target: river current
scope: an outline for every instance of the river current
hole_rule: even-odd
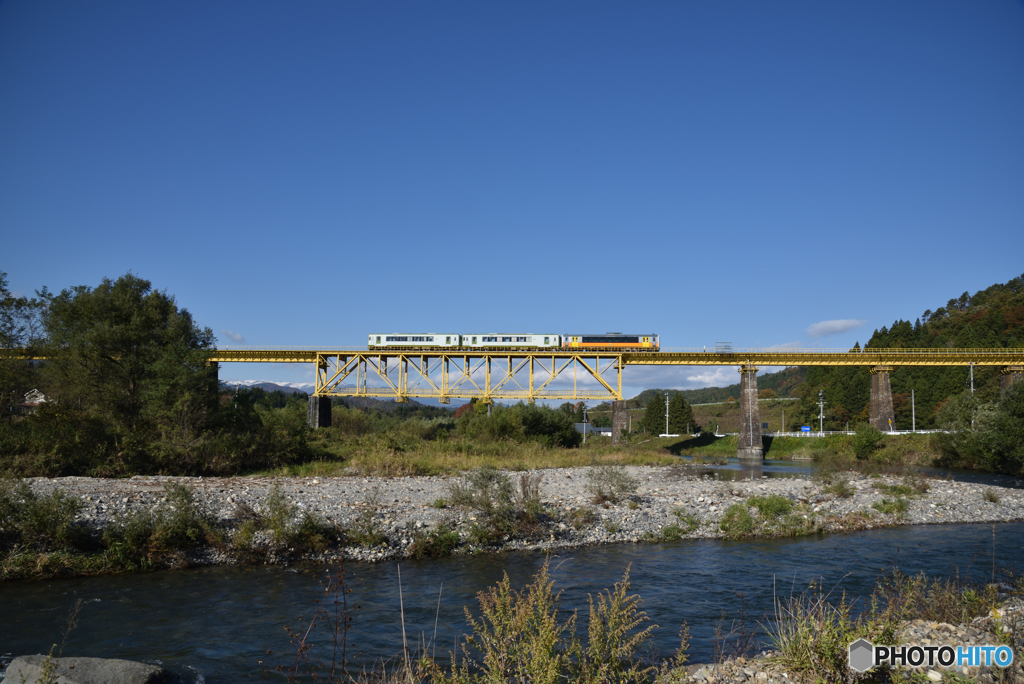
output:
[[[677,646],[680,623],[687,621],[691,631],[690,662],[707,662],[713,659],[715,625],[724,617],[728,625],[745,607],[749,626],[772,611],[773,597],[801,593],[812,582],[863,602],[881,572],[898,565],[904,572],[944,576],[957,572],[982,580],[990,579],[993,567],[1024,571],[1024,522],[992,525],[933,525],[873,530],[823,537],[735,542],[704,540],[657,544],[622,544],[566,550],[549,557],[565,618],[572,609],[579,609],[579,634],[586,635],[587,595],[612,586],[630,566],[633,592],[639,594],[652,623],[659,625],[650,642],[653,657],[669,656]],[[246,568],[222,567],[121,576],[0,584],[0,649],[5,665],[11,656],[46,652],[61,638],[71,605],[83,599],[77,627],[67,638],[64,655],[125,658],[160,663],[189,682],[284,681],[282,673],[262,670],[260,659],[270,666],[291,664],[294,654],[284,627],[301,628],[322,592],[316,578],[325,568],[271,566]],[[515,588],[525,585],[547,557],[537,551],[346,566],[353,621],[348,646],[351,660],[367,664],[402,652],[399,594],[399,570],[409,644],[428,642],[438,655],[458,641],[467,629],[463,606],[476,609],[476,594],[497,582],[507,571]]]

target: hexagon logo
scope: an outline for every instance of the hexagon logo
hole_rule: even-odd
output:
[[[866,640],[862,638],[850,644],[848,648],[848,659],[849,667],[858,673],[862,673],[873,667],[874,663],[873,653],[874,649],[872,644]]]

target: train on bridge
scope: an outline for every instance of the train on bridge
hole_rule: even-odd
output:
[[[387,350],[406,351],[413,349],[462,351],[467,350],[573,350],[577,349],[594,351],[615,350],[659,351],[660,347],[659,336],[655,334],[627,334],[621,333],[577,334],[483,333],[478,334],[420,333],[383,333],[368,335],[368,347],[373,350]]]

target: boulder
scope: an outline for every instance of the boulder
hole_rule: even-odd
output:
[[[178,680],[174,675],[161,667],[145,663],[116,659],[74,657],[50,658],[52,668],[50,677],[47,681],[53,684],[172,684]],[[11,661],[5,673],[5,682],[34,684],[43,680],[47,657],[41,655],[20,656]]]

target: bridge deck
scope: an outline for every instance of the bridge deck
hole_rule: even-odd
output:
[[[576,350],[503,350],[419,349],[384,350],[361,347],[284,348],[272,347],[255,347],[237,348],[225,347],[211,353],[210,361],[220,363],[243,362],[314,363],[321,357],[341,357],[360,356],[396,358],[400,357],[498,359],[514,358],[569,359],[577,357],[592,358],[598,356],[605,358],[618,357],[623,365],[693,365],[836,366],[968,366],[1004,366],[1024,364],[1024,349],[869,349],[857,351],[846,349],[736,349],[730,352],[667,348],[656,352],[637,352]]]

